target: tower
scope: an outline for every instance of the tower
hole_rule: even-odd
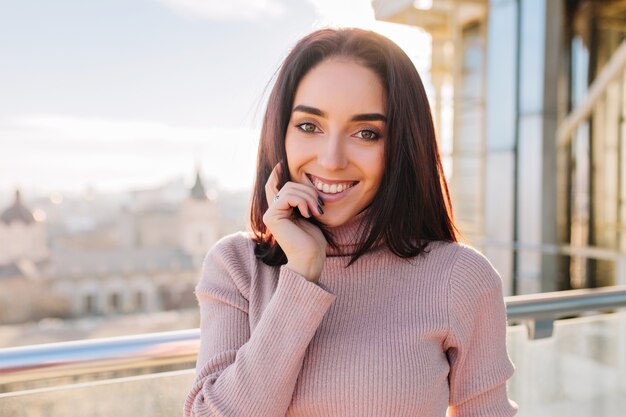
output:
[[[208,197],[198,168],[196,172],[196,179],[188,197],[181,204],[181,208],[179,212],[180,236],[180,245],[186,253],[192,256],[196,265],[200,266],[204,257],[209,249],[217,240],[219,236],[218,211],[216,202]]]
[[[5,209],[0,215],[0,265],[8,264],[25,260],[36,262],[46,259],[49,255],[49,251],[47,245],[47,229],[45,223],[36,219],[31,210],[23,204],[19,188],[15,193],[15,199],[12,205]]]

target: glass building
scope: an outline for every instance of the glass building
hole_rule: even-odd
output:
[[[443,126],[442,117],[435,117],[440,131],[452,128],[450,184],[456,218],[462,233],[469,242],[483,250],[504,277],[506,294],[520,294],[621,284],[626,283],[626,111],[626,42],[626,0],[440,0],[426,1],[378,0],[373,2],[376,19],[421,27],[432,36],[433,111],[441,116],[447,89],[452,91],[452,126]]]

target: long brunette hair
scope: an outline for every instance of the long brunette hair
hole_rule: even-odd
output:
[[[348,58],[372,70],[378,75],[387,94],[387,131],[384,148],[385,170],[378,191],[369,207],[365,220],[371,227],[362,229],[359,244],[348,265],[352,264],[380,239],[399,257],[408,258],[416,256],[423,252],[430,241],[457,241],[456,229],[453,223],[450,198],[441,162],[429,104],[421,79],[412,62],[402,49],[386,37],[373,32],[360,29],[322,29],[309,34],[298,42],[283,62],[270,95],[264,118],[258,150],[257,173],[251,204],[251,226],[256,244],[255,255],[268,265],[281,265],[287,262],[286,256],[263,222],[263,216],[268,208],[265,192],[265,185],[274,166],[281,161],[287,161],[285,137],[291,115],[295,93],[302,78],[316,65],[331,57]],[[288,170],[283,163],[281,185],[290,180]],[[313,221],[322,229],[330,244],[334,245],[331,234],[318,222]]]

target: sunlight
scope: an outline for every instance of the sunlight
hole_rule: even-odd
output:
[[[325,27],[356,27],[371,30],[389,38],[398,44],[409,56],[422,76],[428,91],[430,87],[431,36],[422,29],[405,25],[386,22],[375,20],[374,13],[370,0],[362,0],[346,2],[339,2],[331,0],[311,0],[320,18],[314,23],[314,29]],[[427,2],[423,2],[423,7],[427,6]]]

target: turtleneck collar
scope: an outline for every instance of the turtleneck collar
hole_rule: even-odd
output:
[[[328,245],[326,251],[327,256],[349,256],[355,253],[364,229],[370,229],[371,225],[367,223],[367,215],[369,208],[364,210],[343,224],[338,226],[326,228],[332,235],[338,248],[334,248]],[[380,246],[379,242],[373,246]]]

